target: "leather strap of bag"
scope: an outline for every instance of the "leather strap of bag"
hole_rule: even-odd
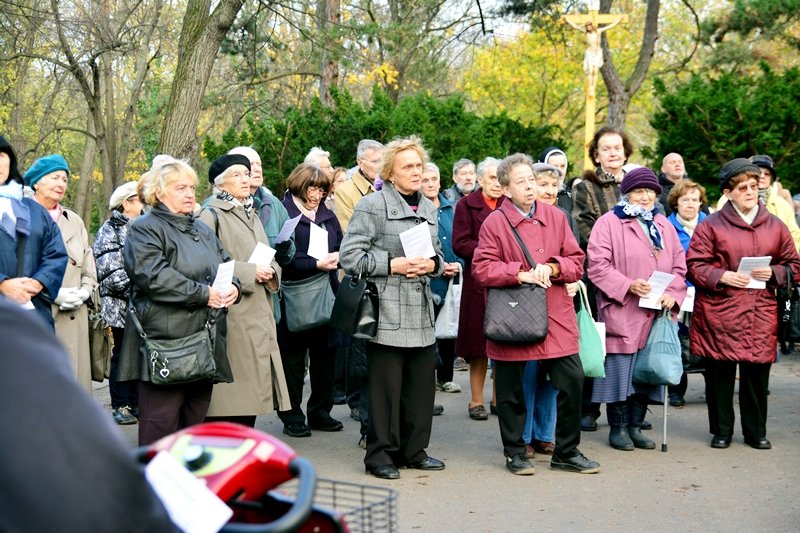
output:
[[[17,233],[16,252],[17,269],[16,271],[17,277],[24,277],[24,250],[27,236],[21,233]]]
[[[146,339],[148,337],[144,332],[136,311],[135,306],[131,304],[129,307],[130,308],[132,320],[137,332],[142,339]],[[208,328],[210,326],[211,312],[211,308],[208,308],[206,322],[204,327]]]
[[[508,222],[515,237],[532,269],[535,268],[536,264],[529,252],[526,246],[522,240],[516,229],[512,224],[505,212],[501,211],[501,212],[505,217]]]

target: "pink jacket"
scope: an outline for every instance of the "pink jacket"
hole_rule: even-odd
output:
[[[544,341],[527,345],[515,345],[496,343],[487,339],[487,354],[489,358],[505,361],[550,359],[562,357],[578,353],[578,341],[577,324],[572,298],[568,296],[564,284],[579,280],[583,273],[584,254],[574,237],[564,213],[556,207],[537,202],[535,214],[532,219],[525,218],[511,201],[506,201],[486,219],[480,230],[478,245],[473,257],[472,274],[476,281],[486,287],[498,287],[519,285],[518,272],[530,268],[509,224],[509,219],[516,228],[536,263],[558,263],[561,270],[560,277],[553,279],[553,285],[547,290],[548,334]]]
[[[654,223],[661,233],[663,250],[656,252],[636,218],[621,219],[611,210],[599,218],[592,230],[587,249],[589,258],[588,277],[598,288],[597,301],[599,320],[606,324],[606,351],[611,354],[633,354],[645,345],[657,311],[639,307],[639,297],[628,293],[629,286],[637,279],[648,280],[654,271],[673,273],[675,277],[666,292],[678,302],[672,311],[676,313],[686,294],[686,269],[685,254],[675,230],[667,218],[659,214],[654,217]]]

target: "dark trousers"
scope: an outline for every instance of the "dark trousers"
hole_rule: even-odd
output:
[[[739,397],[742,431],[746,438],[760,438],[766,436],[766,423],[768,407],[768,399],[769,373],[772,365],[739,362]],[[709,421],[709,430],[711,434],[729,437],[733,435],[735,419],[733,400],[737,363],[733,361],[718,361],[707,358],[705,375],[706,379],[706,392]]]
[[[437,339],[436,343],[441,361],[441,366],[436,371],[436,380],[440,382],[449,382],[453,381],[454,371],[455,351],[456,339]]]
[[[309,424],[321,423],[329,419],[333,404],[332,396],[334,384],[335,364],[335,354],[336,348],[328,346],[328,328],[324,327],[297,333],[291,333],[283,327],[279,329],[279,342],[284,370],[292,410],[279,412],[279,417],[285,425],[303,424],[307,421],[302,409],[302,401],[304,381],[306,352],[309,357],[309,373],[311,393],[307,403],[307,415]]]
[[[153,385],[148,382],[138,381],[138,392],[140,413],[138,426],[139,446],[149,445],[163,437],[182,429],[203,422],[209,408],[213,386],[211,381],[203,381],[177,385],[161,386]]]
[[[428,457],[424,449],[429,445],[432,423],[432,411],[434,399],[434,373],[435,357],[433,345],[426,347],[404,348],[368,343],[367,350],[369,361],[368,369],[369,383],[369,423],[367,441],[367,450],[364,461],[367,468],[388,464],[401,465],[405,463],[422,461]]]
[[[570,458],[578,453],[577,447],[580,442],[580,430],[582,387],[584,376],[578,353],[565,357],[539,360],[540,372],[546,372],[550,379],[552,386],[558,390],[557,401],[556,442],[555,454],[563,458]],[[526,409],[523,390],[523,373],[527,361],[502,361],[494,360],[497,397],[497,407],[501,438],[506,456],[512,456],[526,452],[523,436],[526,414]]]
[[[125,406],[134,408],[138,407],[138,402],[137,381],[132,381],[118,382],[115,378],[119,362],[119,356],[122,346],[124,332],[124,328],[111,327],[112,331],[114,346],[112,352],[110,364],[111,369],[109,381],[109,390],[112,410]]]

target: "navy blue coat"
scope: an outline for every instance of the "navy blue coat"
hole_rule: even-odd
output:
[[[22,202],[29,208],[31,223],[30,234],[25,241],[22,276],[35,279],[43,285],[43,290],[31,300],[37,313],[53,329],[54,325],[51,307],[60,289],[66,268],[68,257],[59,228],[45,209],[33,199],[23,197]],[[4,232],[0,230],[0,281],[18,277],[17,270],[16,241]]]

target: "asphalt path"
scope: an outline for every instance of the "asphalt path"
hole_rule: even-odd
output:
[[[668,408],[668,451],[662,452],[663,407],[654,405],[647,417],[655,428],[645,433],[656,442],[656,450],[615,451],[607,444],[608,428],[604,415],[600,420],[598,432],[583,432],[580,450],[603,467],[599,474],[583,475],[550,470],[547,456],[536,456],[534,476],[514,476],[505,469],[497,418],[491,415],[489,421],[473,421],[467,416],[468,372],[454,373],[464,393],[436,393],[436,402],[445,405],[445,414],[434,418],[429,454],[446,462],[445,471],[429,472],[401,469],[400,480],[381,480],[364,473],[363,452],[358,446],[359,424],[350,418],[348,406],[335,406],[332,415],[344,422],[344,431],[333,433],[315,431],[310,438],[293,439],[282,435],[282,425],[274,414],[258,417],[257,428],[279,437],[314,464],[321,478],[388,487],[399,490],[399,531],[478,532],[549,531],[703,532],[710,531],[799,531],[800,524],[800,355],[792,354],[773,366],[770,384],[768,436],[774,447],[769,451],[754,450],[743,443],[739,425],[730,449],[711,449],[701,375],[691,375],[684,409]],[[108,407],[108,383],[95,384],[95,397]],[[136,426],[118,426],[133,447],[136,442]],[[484,393],[487,403],[492,392],[488,381]]]

